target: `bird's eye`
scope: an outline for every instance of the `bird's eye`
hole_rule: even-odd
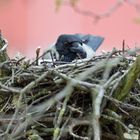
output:
[[[69,44],[67,43],[69,42],[64,42],[65,45]]]

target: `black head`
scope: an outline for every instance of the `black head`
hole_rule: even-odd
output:
[[[59,36],[55,45],[56,46],[56,50],[57,50],[60,56],[60,60],[63,61],[70,62],[77,58],[79,55],[81,58],[85,58],[86,56],[86,52],[83,50],[82,45],[83,42],[82,41],[78,36],[74,35],[64,35],[66,34],[62,35]]]

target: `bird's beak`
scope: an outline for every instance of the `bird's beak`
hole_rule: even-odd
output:
[[[81,44],[77,42],[75,42],[75,44],[74,42],[70,48],[71,51],[74,52],[78,52],[76,53],[81,52],[83,51],[82,44]]]
[[[82,46],[83,45],[77,42],[73,43],[73,44],[70,48],[71,51],[77,53],[79,57],[80,56],[82,59],[87,57],[85,56],[87,55],[85,51]]]

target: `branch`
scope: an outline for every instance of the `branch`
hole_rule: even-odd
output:
[[[115,97],[116,99],[121,101],[125,99],[130,92],[131,89],[138,77],[139,77],[140,73],[140,55],[139,55],[136,60],[134,64],[132,65],[131,66],[129,70],[124,75],[119,82],[119,85],[118,85],[116,90],[115,91],[113,95],[114,99]]]

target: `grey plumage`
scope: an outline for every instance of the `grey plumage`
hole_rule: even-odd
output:
[[[100,36],[96,36],[88,34],[86,35],[80,34],[76,34],[85,44],[89,46],[95,51],[97,50],[104,40],[104,38]]]

